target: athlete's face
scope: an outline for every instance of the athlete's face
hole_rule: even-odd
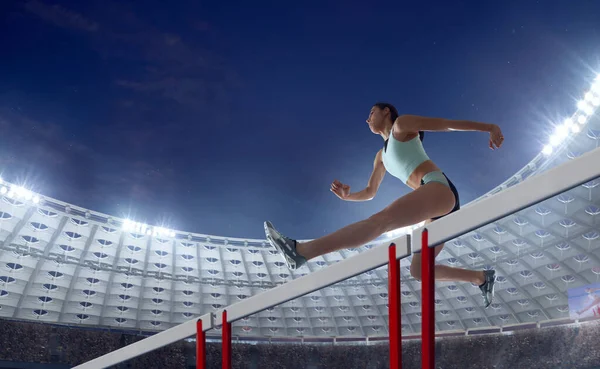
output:
[[[385,124],[385,119],[389,114],[389,108],[380,109],[379,107],[375,106],[371,110],[368,118],[366,121],[371,131],[376,134],[380,134],[384,128]]]

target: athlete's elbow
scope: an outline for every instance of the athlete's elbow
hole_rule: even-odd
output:
[[[377,189],[371,188],[372,187],[367,187],[364,192],[365,195],[364,200],[367,201],[374,199],[377,193]]]

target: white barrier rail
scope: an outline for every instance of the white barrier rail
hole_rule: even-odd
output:
[[[214,323],[216,327],[222,324],[222,311],[227,309],[227,322],[233,322],[271,307],[282,304],[293,299],[326,287],[387,264],[389,260],[388,247],[393,242],[396,246],[396,260],[410,256],[410,236],[404,235],[374,247],[355,256],[338,262],[334,264],[313,272],[307,275],[248,298],[242,301],[230,305],[216,313]]]
[[[109,367],[134,358],[141,355],[159,348],[181,340],[196,334],[198,319],[202,320],[203,332],[213,328],[213,315],[209,313],[181,324],[134,343],[109,353],[79,365],[72,368],[75,369],[96,369]]]
[[[407,234],[397,238],[383,243],[359,254],[351,258],[345,259],[307,275],[254,296],[221,310],[216,316],[211,313],[201,316],[204,332],[222,324],[222,311],[227,310],[228,314],[227,321],[232,322],[261,311],[350,278],[373,269],[386,265],[389,261],[389,245],[393,243],[396,245],[396,261],[410,255],[410,238]],[[147,338],[74,367],[73,369],[94,369],[105,368],[136,357],[143,354],[191,336],[196,333],[196,323],[198,319],[193,319],[174,327]]]
[[[428,229],[429,245],[438,245],[488,224],[566,191],[570,189],[600,177],[600,147],[561,165],[535,176],[528,178],[524,181],[445,217],[428,225],[417,228],[412,232],[411,245],[412,252],[421,252],[421,242],[423,230]]]

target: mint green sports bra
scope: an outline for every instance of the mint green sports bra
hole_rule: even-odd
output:
[[[406,183],[409,177],[420,164],[430,159],[424,149],[421,141],[419,135],[409,141],[403,142],[399,141],[393,137],[393,135],[390,131],[390,137],[386,140],[382,155],[382,159],[386,169],[389,173],[403,182]]]

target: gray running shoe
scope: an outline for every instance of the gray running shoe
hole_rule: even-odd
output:
[[[481,285],[479,287],[481,291],[483,297],[485,308],[487,308],[491,305],[494,295],[494,291],[495,283],[496,279],[494,270],[485,270],[484,273],[485,282]]]
[[[284,257],[284,260],[290,270],[296,270],[308,261],[296,251],[296,247],[297,241],[286,237],[276,230],[270,222],[266,220],[264,226],[266,237],[270,244],[278,250]]]

